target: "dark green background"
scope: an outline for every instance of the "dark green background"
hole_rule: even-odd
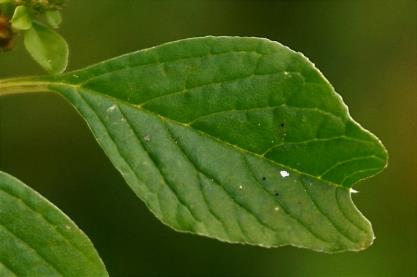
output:
[[[144,205],[130,190],[98,146],[83,121],[69,104],[59,97],[51,94],[11,96],[0,98],[0,169],[16,176],[43,194],[70,216],[92,239],[112,276],[402,276],[416,277],[416,158],[417,108],[416,85],[416,1],[393,1],[391,5],[378,1],[248,1],[196,1],[70,0],[64,12],[64,22],[60,31],[68,40],[71,52],[69,69],[76,69],[117,55],[169,41],[193,36],[216,35],[234,35],[266,37],[283,43],[309,57],[332,83],[350,107],[351,115],[364,126],[380,137],[390,152],[390,166],[385,172],[356,186],[360,193],[353,196],[356,204],[372,222],[377,238],[373,246],[364,252],[329,255],[290,247],[271,249],[221,243],[215,240],[177,233],[164,226],[148,212]],[[15,51],[8,53],[0,53],[0,77],[43,73],[25,53],[20,40]]]

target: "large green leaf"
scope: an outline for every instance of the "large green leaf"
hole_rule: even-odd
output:
[[[40,195],[15,178],[0,171],[0,276],[92,276],[96,277],[108,275],[102,262],[89,239],[85,235],[72,221],[57,208]]]
[[[177,230],[199,234],[230,242],[254,244],[268,247],[290,245],[328,252],[365,249],[373,242],[372,227],[351,202],[349,187],[359,180],[376,174],[386,166],[387,153],[377,138],[354,122],[342,100],[323,76],[303,55],[272,41],[256,38],[220,37],[206,37],[178,41],[119,57],[63,76],[42,78],[28,81],[58,92],[71,102],[85,119],[105,152],[133,190],[162,222]]]

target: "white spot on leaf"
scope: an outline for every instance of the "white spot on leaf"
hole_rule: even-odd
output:
[[[116,108],[116,105],[114,105],[110,106],[107,110],[107,112],[114,112]]]
[[[283,170],[281,172],[280,170],[280,175],[284,178],[289,176],[290,175],[287,171]]]

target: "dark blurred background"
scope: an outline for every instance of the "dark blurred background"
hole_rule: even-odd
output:
[[[85,124],[72,107],[59,97],[51,94],[36,94],[4,97],[0,99],[0,169],[16,176],[43,194],[70,216],[93,241],[112,276],[391,276],[416,277],[416,193],[417,147],[416,38],[417,34],[416,1],[394,1],[390,4],[379,1],[199,1],[70,0],[64,12],[64,21],[60,31],[69,42],[71,51],[69,69],[80,68],[128,52],[187,37],[210,35],[233,35],[266,37],[285,44],[309,57],[331,82],[349,106],[352,116],[381,139],[390,152],[390,166],[385,172],[356,186],[360,193],[353,196],[356,204],[371,221],[377,238],[373,246],[364,252],[328,255],[290,247],[271,249],[221,243],[215,240],[177,233],[162,224],[150,214],[141,201],[133,194],[98,146]],[[0,54],[0,77],[39,74],[44,74],[23,49],[21,40],[14,52]]]

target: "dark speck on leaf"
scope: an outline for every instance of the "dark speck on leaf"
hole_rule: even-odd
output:
[[[279,193],[277,192],[275,192],[275,196],[279,196]]]
[[[281,123],[280,126],[283,127],[286,125],[283,123]]]
[[[262,180],[266,180],[266,177],[262,177]]]

